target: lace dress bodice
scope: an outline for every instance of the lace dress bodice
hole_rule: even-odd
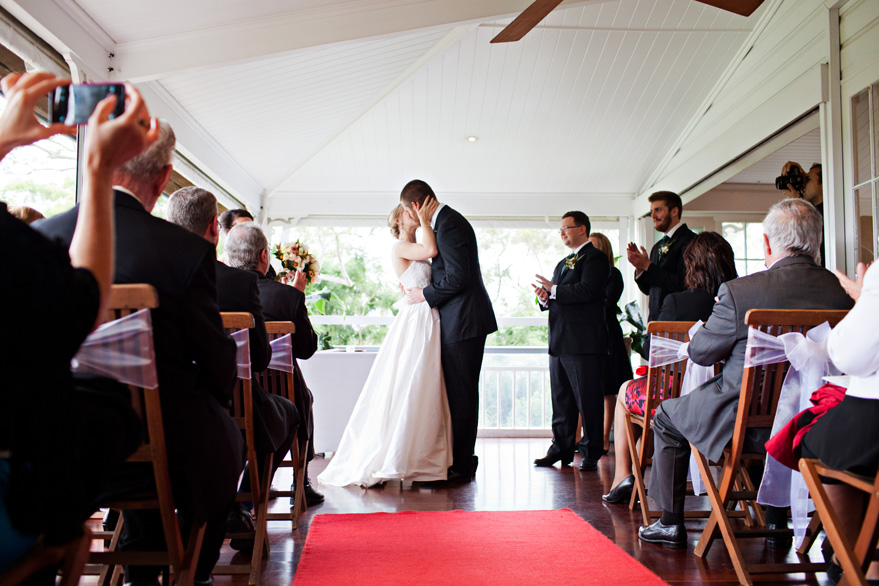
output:
[[[408,289],[413,287],[422,288],[426,287],[431,284],[431,266],[429,262],[425,261],[413,261],[404,273],[400,276],[399,280],[403,287]]]

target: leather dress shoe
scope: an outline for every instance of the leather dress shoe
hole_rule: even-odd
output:
[[[538,467],[551,467],[557,462],[561,461],[563,467],[571,465],[573,461],[573,456],[564,457],[559,454],[547,454],[546,456],[534,460],[534,465]]]
[[[646,542],[660,544],[668,548],[683,549],[687,547],[687,539],[686,530],[683,524],[677,525],[664,525],[660,520],[648,526],[641,526],[638,531],[639,539]]]
[[[596,471],[598,468],[598,459],[594,459],[589,457],[584,457],[586,458],[582,458],[579,468],[580,471]]]
[[[626,478],[622,481],[607,494],[602,495],[602,500],[609,504],[628,504],[630,501],[634,486],[634,477],[633,475]]]
[[[251,514],[247,507],[242,503],[235,503],[227,518],[227,522],[226,529],[227,533],[243,533],[254,534],[255,530]],[[237,551],[252,551],[254,546],[254,538],[239,538],[230,539],[230,547]]]
[[[771,549],[786,550],[791,548],[793,540],[791,534],[774,535],[766,538],[767,546]],[[771,523],[767,523],[766,528],[768,530],[787,529],[786,525],[778,525]]]
[[[304,494],[306,502],[308,506],[313,506],[324,502],[325,498],[323,494],[319,493],[313,486],[310,481],[306,478],[304,486]]]
[[[458,484],[468,484],[472,481],[472,477],[468,474],[463,474],[455,470],[449,469],[447,478],[447,482]]]

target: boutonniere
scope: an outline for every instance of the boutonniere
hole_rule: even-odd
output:
[[[575,265],[582,257],[580,256],[576,256],[571,258],[567,258],[565,262],[565,265],[567,269],[573,269]]]
[[[670,248],[673,243],[672,239],[659,248],[659,254],[660,256],[664,256],[668,253]]]

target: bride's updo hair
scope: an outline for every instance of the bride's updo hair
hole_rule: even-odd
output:
[[[398,222],[402,216],[404,209],[402,204],[398,204],[391,212],[388,218],[388,225],[392,234],[395,238],[399,238],[400,232],[400,228]]]

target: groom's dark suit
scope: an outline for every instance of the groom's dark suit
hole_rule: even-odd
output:
[[[556,295],[540,306],[543,311],[549,310],[549,344],[551,389],[553,412],[553,443],[548,452],[548,456],[559,456],[565,461],[573,458],[578,415],[582,416],[585,433],[579,445],[582,457],[598,461],[603,451],[603,372],[609,351],[608,332],[605,317],[605,288],[610,270],[607,257],[588,241],[577,253],[573,268],[567,268],[568,258],[562,259],[554,270],[552,281],[555,285]]]
[[[473,456],[477,432],[478,406],[478,383],[487,335],[498,329],[491,303],[483,282],[479,263],[476,237],[471,225],[461,214],[446,205],[436,212],[435,228],[438,253],[432,262],[432,284],[423,289],[423,295],[429,306],[438,308],[441,319],[442,363],[453,429],[453,460],[452,470],[468,478],[475,472]]]

